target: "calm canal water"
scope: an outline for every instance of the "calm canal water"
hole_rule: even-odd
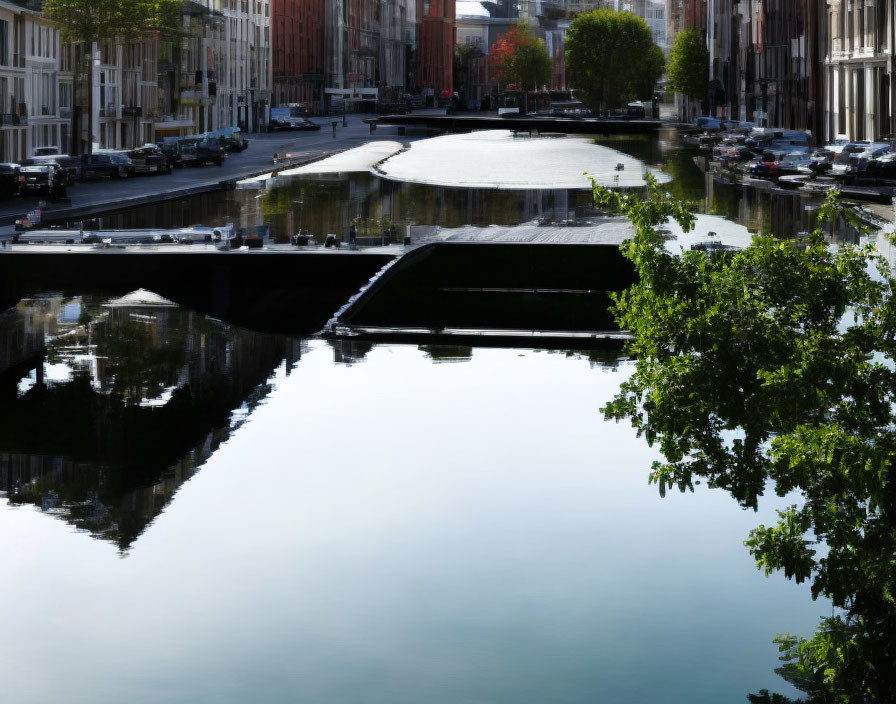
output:
[[[4,350],[34,342],[0,391],[0,550],[5,566],[0,595],[7,607],[0,649],[0,679],[16,702],[184,702],[306,701],[323,702],[737,702],[761,688],[793,693],[773,672],[778,660],[771,639],[779,630],[809,634],[826,607],[810,600],[808,590],[757,572],[741,541],[783,501],[770,497],[759,514],[744,512],[722,491],[660,497],[645,481],[654,453],[624,425],[604,422],[599,412],[631,370],[631,363],[609,352],[588,354],[508,349],[350,345],[263,335],[231,328],[177,307],[106,307],[104,298],[47,298],[23,302],[3,315]]]
[[[797,692],[775,674],[777,632],[810,635],[829,605],[811,600],[808,588],[758,572],[741,541],[789,500],[768,496],[759,513],[743,512],[725,492],[659,495],[646,481],[655,453],[626,425],[604,422],[600,410],[632,371],[632,362],[612,351],[574,352],[500,348],[358,344],[267,335],[228,326],[177,306],[119,301],[88,294],[65,298],[47,293],[0,315],[0,593],[6,609],[0,644],[0,675],[6,695],[15,702],[533,702],[739,702],[763,688],[796,697]],[[364,218],[425,224],[510,223],[589,208],[578,192],[473,192],[396,184],[356,174],[297,181],[262,199],[241,191],[166,208],[110,216],[105,225],[175,225],[238,218],[246,226],[263,218],[282,234],[301,227],[324,233]],[[661,152],[644,159],[676,170],[673,187],[700,195],[706,211],[724,215],[680,151]]]
[[[342,237],[353,224],[359,236],[378,236],[385,226],[395,225],[400,238],[404,226],[512,225],[535,221],[569,221],[594,215],[590,191],[571,189],[512,189],[452,188],[397,181],[382,178],[366,172],[313,174],[293,177],[264,192],[252,188],[194,196],[158,205],[150,205],[106,215],[99,220],[103,228],[178,227],[200,224],[215,226],[231,222],[244,227],[268,224],[273,238],[287,243],[291,235],[301,230],[311,233],[320,244],[330,232]],[[672,178],[666,185],[674,195],[696,202],[699,211],[753,232],[771,232],[788,237],[812,228],[819,199],[796,193],[741,190],[717,184],[695,164],[696,152],[650,138],[616,138],[597,139],[599,145],[616,149],[668,174]]]

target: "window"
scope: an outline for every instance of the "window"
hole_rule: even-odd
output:
[[[9,23],[5,20],[0,20],[0,65],[4,66],[8,65],[9,39]]]
[[[869,4],[866,8],[865,29],[866,27],[865,40],[865,46],[869,48],[875,48],[876,41],[875,32],[876,28],[875,17],[875,8]]]
[[[72,84],[68,83],[59,83],[59,104],[60,108],[72,108]]]

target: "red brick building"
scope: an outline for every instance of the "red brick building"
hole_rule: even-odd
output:
[[[273,95],[272,102],[274,106],[290,103],[307,103],[314,108],[322,104],[325,66],[325,37],[324,14],[326,0],[272,0],[271,17],[272,41]]]
[[[705,33],[706,29],[707,15],[707,8],[706,4],[707,0],[684,0],[682,11],[682,29],[687,28],[696,28],[701,30]]]
[[[417,87],[426,90],[431,88],[436,99],[442,91],[453,91],[453,61],[455,42],[455,0],[417,0],[418,37],[416,79]]]

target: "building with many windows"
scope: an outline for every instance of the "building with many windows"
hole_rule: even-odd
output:
[[[421,31],[418,23],[421,4],[416,0],[330,0],[327,4],[325,19],[326,35],[325,63],[326,67],[325,109],[372,106],[376,100],[397,100],[412,89],[415,76],[420,76],[421,62]],[[453,52],[453,34],[451,48]]]
[[[225,20],[222,13],[209,8],[193,0],[186,0],[183,5],[179,35],[160,38],[158,50],[158,96],[157,107],[153,114],[156,139],[169,136],[196,134],[213,129],[217,102],[217,76],[213,69],[213,43],[220,32]]]
[[[271,0],[195,0],[200,4],[220,17],[220,21],[209,24],[203,48],[206,54],[203,81],[200,88],[204,93],[209,85],[214,85],[214,96],[209,93],[208,115],[206,119],[209,130],[235,125],[249,131],[257,130],[260,124],[268,122],[272,95]]]
[[[825,43],[824,25],[819,23],[819,9],[824,0],[705,0],[705,18],[693,17],[705,30],[710,62],[708,93],[704,107],[709,115],[753,122],[758,125],[821,132],[823,89],[822,61]]]
[[[69,138],[71,98],[71,73],[64,70],[59,30],[38,12],[20,5],[0,0],[0,161],[16,161],[29,157],[36,146],[65,145]]]
[[[273,105],[285,105],[291,103],[300,103],[311,109],[320,110],[323,100],[325,61],[325,0],[272,0],[271,11],[273,85]]]
[[[896,133],[894,99],[895,94],[893,62],[894,42],[894,15],[896,4],[891,0],[826,0],[824,23],[828,39],[824,56],[825,99],[824,128],[827,138],[875,139]]]
[[[437,97],[445,93],[451,94],[453,87],[453,60],[456,41],[455,34],[455,0],[416,0],[417,4],[418,32],[416,86],[427,94]]]

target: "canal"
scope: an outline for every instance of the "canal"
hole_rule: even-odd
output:
[[[605,422],[600,412],[634,368],[620,351],[379,344],[262,333],[220,322],[147,293],[115,298],[86,289],[78,296],[44,292],[0,314],[0,555],[4,564],[0,598],[7,605],[0,648],[0,679],[16,702],[621,702],[740,702],[761,688],[796,697],[797,691],[777,674],[776,633],[810,634],[830,606],[810,598],[809,587],[757,572],[742,540],[794,498],[767,496],[757,513],[742,511],[728,494],[699,487],[695,493],[659,496],[646,477],[657,454],[623,424]],[[278,239],[304,228],[317,238],[352,227],[372,234],[386,226],[445,227],[567,220],[591,215],[587,191],[461,189],[395,182],[365,173],[299,177],[266,192],[244,189],[103,217],[105,227],[267,222]],[[668,172],[671,190],[700,201],[708,222],[738,231],[767,224],[805,230],[807,204],[713,190],[686,152],[647,141],[615,140],[611,146]]]

